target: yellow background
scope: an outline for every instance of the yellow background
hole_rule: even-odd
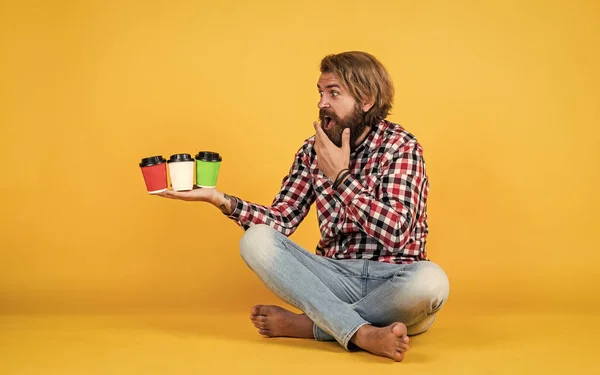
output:
[[[138,164],[142,157],[156,154],[193,153],[206,149],[220,152],[224,158],[217,188],[256,203],[270,204],[302,141],[313,134],[312,122],[317,116],[319,61],[326,54],[360,49],[374,54],[388,67],[396,86],[396,101],[391,118],[415,134],[423,145],[431,182],[429,256],[446,270],[451,282],[450,305],[464,309],[521,309],[595,311],[600,300],[598,212],[600,93],[600,8],[597,1],[291,1],[0,1],[0,155],[3,165],[0,189],[0,311],[10,313],[209,309],[247,311],[253,303],[276,301],[239,258],[238,242],[243,230],[210,205],[166,200],[146,194]],[[313,210],[292,238],[312,252],[319,235]]]

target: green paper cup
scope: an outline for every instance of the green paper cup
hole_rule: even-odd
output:
[[[206,151],[201,151],[195,156],[196,162],[196,186],[204,188],[212,188],[216,187],[222,157],[218,153]]]

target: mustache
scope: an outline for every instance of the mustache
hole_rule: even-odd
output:
[[[329,110],[324,109],[320,109],[319,111],[319,115],[320,119],[324,119],[325,115],[326,116],[333,118],[331,119],[338,120],[338,118],[334,112]]]

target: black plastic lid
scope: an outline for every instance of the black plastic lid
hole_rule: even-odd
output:
[[[195,160],[190,156],[192,155],[188,154],[184,153],[185,154],[177,154],[171,155],[169,160],[168,163],[177,162],[187,162]]]
[[[139,165],[141,167],[146,167],[164,163],[167,161],[163,158],[161,154],[157,156],[153,156],[145,158],[143,158]]]
[[[205,151],[201,151],[195,156],[196,160],[206,161],[213,162],[218,162],[222,161],[222,158],[218,153],[214,152]]]

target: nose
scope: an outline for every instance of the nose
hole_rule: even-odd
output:
[[[320,99],[318,103],[318,108],[320,109],[329,108],[330,105],[326,99],[325,95],[323,95]]]

